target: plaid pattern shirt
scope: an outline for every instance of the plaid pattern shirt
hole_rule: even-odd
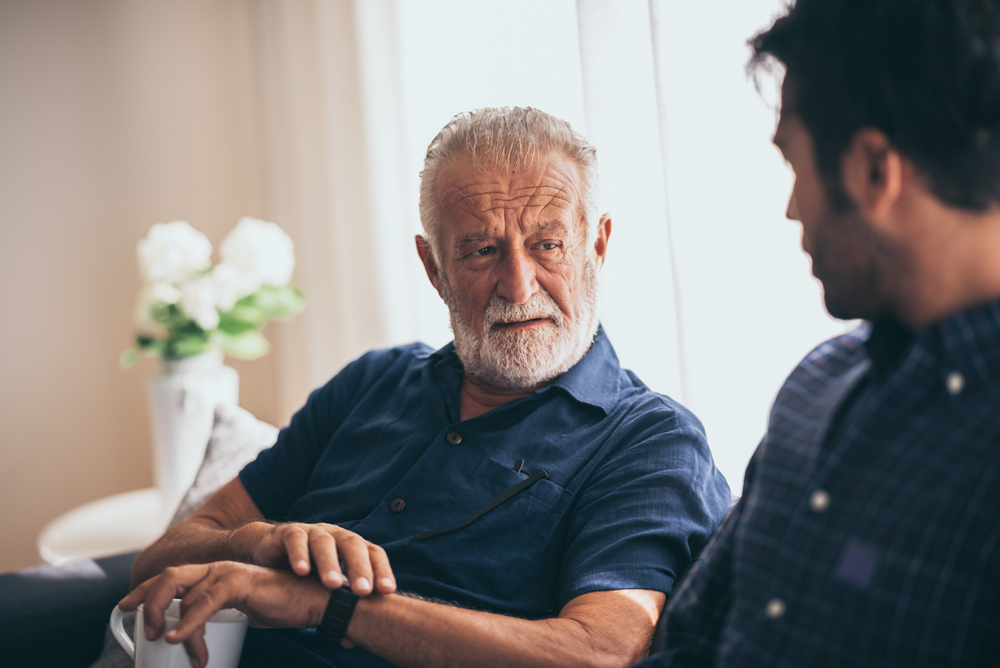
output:
[[[1000,665],[1000,301],[966,309],[912,335],[893,322],[866,324],[813,350],[792,373],[775,399],[767,432],[747,469],[743,498],[733,507],[674,596],[664,616],[661,647],[639,665],[645,668],[673,666],[872,666],[927,667]]]

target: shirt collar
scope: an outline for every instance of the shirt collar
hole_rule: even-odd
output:
[[[562,389],[579,401],[602,409],[606,414],[610,414],[618,401],[621,379],[619,360],[602,326],[600,326],[590,349],[578,363],[546,388],[542,388],[539,393],[555,386]]]
[[[963,388],[978,385],[1000,376],[1000,298],[971,307],[948,316],[913,333],[894,320],[877,320],[872,325],[872,332],[865,344],[877,377],[882,379],[915,353],[933,363],[943,382],[948,383],[948,378],[956,373],[960,374]]]
[[[536,391],[533,395],[540,395],[555,388],[561,389],[580,402],[594,406],[609,414],[617,403],[620,389],[620,365],[616,354],[602,326],[600,325],[590,350],[572,368],[549,385]],[[450,342],[431,355],[439,380],[447,385],[446,392],[453,389],[456,397],[461,385],[463,367],[455,351],[454,342]]]
[[[879,381],[883,380],[895,369],[903,354],[909,348],[914,336],[912,331],[907,328],[894,318],[875,319],[871,324],[871,332],[864,344],[872,361],[872,366],[875,376]]]
[[[956,372],[961,373],[965,388],[983,384],[1000,376],[1000,298],[969,308],[949,316],[931,328],[937,347],[930,347],[931,341],[927,342],[930,349],[939,351],[943,379]]]

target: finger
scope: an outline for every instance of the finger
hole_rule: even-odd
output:
[[[289,526],[283,528],[283,542],[289,563],[293,571],[300,576],[306,575],[310,572],[309,549],[309,539],[307,531],[299,526]]]
[[[153,580],[143,602],[144,606],[145,636],[147,640],[155,640],[162,634],[165,627],[165,611],[175,597],[182,595],[193,585],[200,581],[209,572],[206,565],[188,565],[177,567],[169,567]]]
[[[217,579],[213,573],[211,577],[206,577],[191,587],[186,594],[182,597],[180,607],[180,620],[188,615],[195,603],[204,597],[209,596],[211,587],[216,586]],[[194,638],[198,632],[196,628],[191,638]],[[184,642],[186,645],[189,639]]]
[[[208,661],[208,651],[205,637],[206,627],[203,625],[198,627],[184,643],[185,650],[188,655],[193,668],[201,668],[207,665]]]
[[[187,640],[217,612],[229,604],[229,588],[222,578],[213,577],[211,582],[190,596],[186,596],[182,603],[182,616],[177,625],[164,636],[167,642],[175,644]]]
[[[359,596],[366,596],[372,592],[372,582],[373,574],[367,541],[350,531],[343,530],[335,536],[339,553],[347,568],[347,575],[350,580],[352,591]]]
[[[136,609],[138,605],[144,601],[146,594],[153,584],[156,577],[149,579],[142,583],[134,589],[125,597],[119,601],[118,606],[125,612],[130,612]]]
[[[396,582],[387,556],[384,549],[380,546],[369,543],[368,546],[370,564],[372,564],[375,590],[383,594],[393,593],[396,589]]]
[[[317,527],[311,530],[309,536],[309,551],[316,564],[317,571],[321,580],[326,587],[331,589],[340,587],[345,582],[340,566],[336,540],[326,530]]]

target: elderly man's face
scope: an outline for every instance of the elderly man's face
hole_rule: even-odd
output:
[[[571,368],[588,350],[597,326],[596,300],[597,271],[603,261],[611,219],[603,217],[595,242],[588,245],[579,189],[580,177],[575,164],[558,155],[550,155],[513,174],[501,169],[483,172],[464,161],[445,166],[439,173],[436,185],[442,220],[438,232],[438,267],[426,249],[421,253],[431,280],[449,306],[457,351],[468,373],[503,387],[519,389],[541,385]]]

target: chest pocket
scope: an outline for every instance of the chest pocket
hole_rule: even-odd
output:
[[[467,482],[429,525],[412,539],[408,547],[427,562],[436,564],[441,583],[482,596],[510,599],[525,582],[541,577],[554,580],[560,563],[547,564],[552,573],[539,573],[538,569],[547,566],[538,563],[537,556],[554,532],[570,501],[571,493],[552,483],[540,471],[526,478],[494,460],[485,460]]]

